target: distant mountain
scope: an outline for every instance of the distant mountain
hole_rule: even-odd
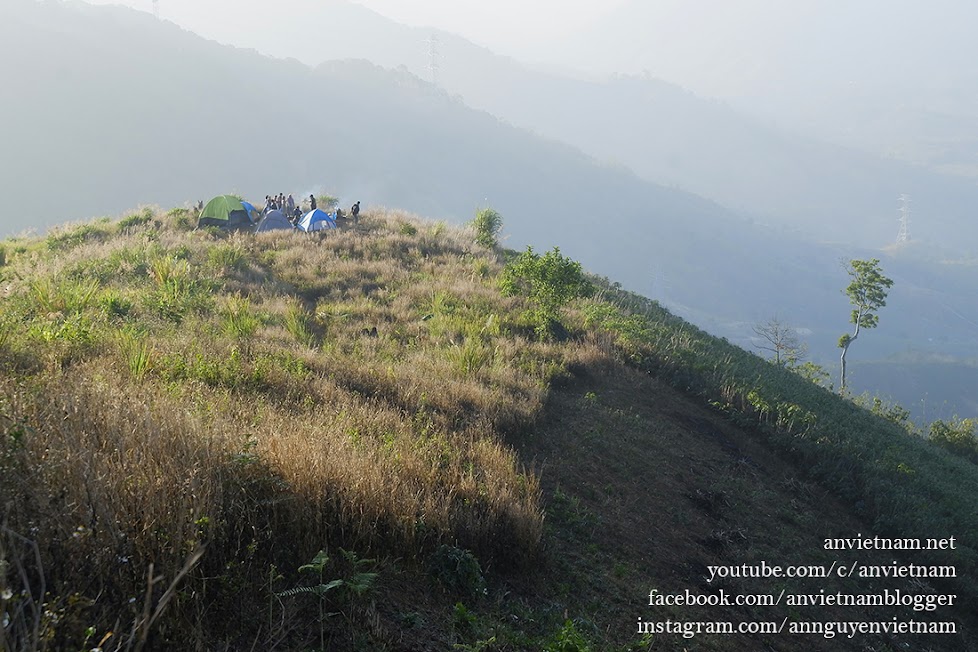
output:
[[[233,190],[257,201],[267,193],[330,191],[346,204],[395,205],[456,223],[467,220],[487,201],[504,215],[507,247],[560,248],[589,267],[667,304],[713,332],[750,348],[750,325],[777,315],[804,329],[818,357],[834,356],[834,343],[844,329],[849,307],[840,291],[847,281],[837,261],[881,254],[848,246],[814,245],[759,224],[700,197],[647,182],[622,167],[603,165],[572,147],[515,128],[403,70],[385,70],[363,61],[330,62],[314,69],[209,42],[145,14],[117,8],[12,0],[0,6],[0,19],[10,32],[0,43],[2,76],[17,98],[0,104],[0,123],[10,125],[0,149],[0,193],[11,200],[11,209],[0,215],[0,233],[42,227],[94,214],[117,213],[145,201],[171,206]],[[971,322],[978,322],[973,304],[960,299],[976,295],[974,276],[945,280],[954,270],[934,263],[902,272],[897,255],[883,265],[898,280],[880,330],[852,349],[853,363],[913,347],[978,356]],[[949,321],[945,341],[925,345],[942,313],[932,306],[936,296],[967,318],[959,326]]]
[[[702,95],[721,97],[754,113],[772,116],[818,137],[903,161],[920,163],[945,172],[969,175],[973,180],[978,172],[978,75],[971,64],[978,52],[972,30],[978,15],[974,4],[952,0],[923,3],[912,0],[792,0],[744,0],[733,4],[712,0],[629,0],[554,49],[554,56],[591,69],[636,73],[645,70],[658,77],[680,83]]]
[[[468,107],[406,71],[388,71],[362,61],[331,62],[313,70],[296,62],[283,62],[212,43],[139,12],[116,8],[16,0],[2,6],[2,17],[12,34],[0,44],[5,78],[21,99],[0,105],[0,122],[13,125],[0,156],[0,191],[4,196],[32,198],[3,216],[3,231],[45,226],[94,213],[117,212],[144,200],[169,205],[234,190],[254,199],[273,192],[330,190],[349,202],[392,204],[458,222],[469,219],[487,201],[505,215],[512,245],[560,246],[610,275],[640,285],[652,263],[682,260],[696,268],[702,255],[738,270],[749,270],[751,255],[744,243],[754,237],[774,241],[722,207],[695,196],[644,182],[626,170],[603,166],[569,146],[536,137]],[[702,294],[716,281],[703,271],[674,284],[674,293]],[[18,61],[18,53],[37,52]]]
[[[704,34],[710,34],[710,47],[702,47],[678,27],[693,18],[683,3],[635,3],[619,8],[568,47],[582,54],[577,59],[640,61],[647,50],[656,52],[663,67],[650,69],[676,80],[675,67],[743,85],[752,79],[769,85],[756,91],[776,102],[803,77],[813,93],[795,113],[800,116],[814,106],[819,119],[837,122],[837,133],[795,134],[715,100],[704,100],[678,86],[646,76],[585,79],[538,70],[444,32],[400,25],[348,0],[280,0],[237,15],[233,24],[210,20],[194,11],[179,14],[186,26],[207,36],[315,65],[326,60],[364,58],[386,68],[403,68],[462,97],[465,103],[541,135],[574,145],[601,161],[628,167],[646,180],[698,194],[767,223],[792,228],[812,239],[880,248],[897,237],[897,198],[906,192],[914,199],[913,237],[968,252],[978,247],[978,231],[971,216],[978,205],[978,187],[971,181],[857,150],[860,134],[893,129],[897,111],[918,121],[926,120],[913,103],[888,101],[885,112],[866,89],[861,102],[832,103],[839,95],[828,87],[841,77],[845,58],[819,39],[817,56],[806,58],[805,40],[797,36],[830,9],[809,2],[774,6],[767,0],[699,12]],[[865,61],[850,53],[863,69],[849,71],[875,83],[897,77],[872,74],[875,58]],[[749,58],[754,51],[789,52],[783,57]],[[756,14],[782,30],[762,33]],[[928,67],[921,63],[911,69],[921,76],[938,62],[930,56]],[[945,125],[941,138],[962,132],[956,127]],[[849,147],[825,144],[820,138],[850,143]],[[833,33],[848,29],[837,25],[821,26]],[[839,52],[849,52],[849,41],[840,41]],[[952,145],[963,154],[969,140]],[[752,34],[751,49],[738,41]],[[950,167],[957,158],[950,155],[941,159]],[[727,21],[744,29],[733,35]],[[978,143],[978,120],[971,131]]]

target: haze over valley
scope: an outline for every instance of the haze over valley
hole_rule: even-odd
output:
[[[149,2],[132,2],[134,8],[17,0],[4,4],[3,77],[20,99],[0,106],[0,120],[11,126],[0,159],[0,189],[4,195],[59,199],[28,203],[0,218],[0,231],[9,234],[103,214],[117,214],[140,204],[181,205],[227,191],[257,199],[271,191],[330,192],[461,224],[486,204],[504,215],[507,247],[558,246],[591,269],[672,308],[709,331],[757,351],[752,327],[777,316],[798,329],[814,360],[830,368],[837,359],[836,339],[848,329],[843,260],[876,257],[896,283],[878,329],[854,347],[853,385],[861,391],[879,391],[913,407],[925,399],[944,413],[972,414],[976,399],[960,380],[943,386],[937,373],[927,382],[881,383],[859,374],[859,360],[883,362],[905,370],[895,376],[912,378],[914,360],[952,370],[956,378],[978,379],[978,307],[975,303],[978,187],[969,174],[916,153],[932,146],[926,131],[898,157],[869,141],[897,142],[918,133],[882,119],[871,135],[861,126],[830,132],[829,126],[862,120],[842,91],[827,81],[842,67],[883,89],[865,98],[864,110],[888,101],[896,84],[917,84],[933,102],[967,115],[968,97],[953,94],[953,69],[934,75],[941,49],[911,65],[879,60],[886,48],[855,48],[860,39],[868,43],[874,16],[889,16],[894,30],[911,30],[911,10],[890,5],[850,16],[844,6],[775,9],[764,2],[733,17],[713,6],[698,25],[680,3],[616,3],[589,21],[541,32],[540,41],[552,44],[529,63],[491,51],[491,29],[481,46],[441,29],[403,25],[354,2],[289,0],[240,9],[230,3],[160,2],[158,21]],[[901,194],[911,197],[910,242],[896,244]],[[831,57],[814,56],[830,48],[809,28],[821,22],[849,25],[827,32],[839,43]],[[967,120],[945,122],[962,158],[969,141]],[[826,105],[818,125],[812,99],[787,103],[805,88],[818,89]],[[730,36],[737,28],[755,36],[756,51]],[[724,50],[736,54],[717,67],[704,60]],[[806,34],[814,59],[804,59],[798,34]],[[773,105],[774,88],[785,88],[785,106]],[[519,47],[498,41],[512,55]]]

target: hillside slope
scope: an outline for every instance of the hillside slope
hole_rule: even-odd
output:
[[[509,247],[556,245],[594,271],[656,298],[696,324],[750,347],[753,326],[777,315],[808,334],[813,358],[821,364],[836,359],[836,343],[848,315],[839,260],[887,256],[878,251],[811,243],[748,220],[702,198],[646,182],[627,170],[603,166],[571,147],[543,139],[469,107],[405,71],[389,71],[358,61],[333,62],[314,71],[294,61],[278,61],[204,40],[143,13],[112,7],[13,0],[0,6],[0,15],[12,32],[0,45],[1,75],[19,90],[17,101],[0,104],[0,121],[11,125],[0,148],[0,194],[26,198],[0,217],[0,233],[45,227],[75,217],[121,211],[142,202],[175,205],[234,190],[252,198],[284,190],[344,192],[344,202],[395,206],[460,223],[487,201],[508,217]],[[887,272],[900,275],[881,330],[861,343],[858,357],[871,360],[909,349],[962,357],[978,355],[974,328],[978,315],[968,298],[976,292],[974,274],[956,275],[941,262],[896,271],[902,260],[896,255],[883,260]],[[562,83],[557,85],[570,104],[583,104],[577,91],[568,96]],[[642,86],[622,81],[614,84],[642,96]],[[929,396],[943,395],[941,387],[928,386]],[[691,115],[680,99],[675,112]],[[965,316],[960,321],[944,305]]]
[[[567,340],[538,339],[527,299],[502,297],[497,282],[506,254],[472,245],[473,233],[395,212],[365,212],[360,226],[310,237],[288,231],[254,236],[192,229],[192,218],[181,209],[60,228],[47,236],[4,241],[0,276],[0,494],[4,499],[0,603],[7,646],[19,650],[80,648],[98,642],[103,649],[263,649],[398,650],[673,649],[681,637],[637,633],[636,620],[811,621],[917,619],[955,623],[956,634],[940,636],[700,636],[680,641],[689,650],[775,649],[972,649],[976,624],[967,608],[978,563],[973,497],[978,488],[978,469],[786,372],[684,323],[648,301],[606,287],[598,297],[576,301],[563,316]],[[858,536],[957,537],[956,549],[926,553],[859,552],[859,562],[954,565],[957,577],[908,581],[705,581],[711,565],[852,563],[854,556],[821,550],[824,538]],[[715,595],[719,584],[728,593],[869,593],[897,587],[914,595],[959,593],[964,603],[922,615],[907,608],[650,608],[649,590]]]

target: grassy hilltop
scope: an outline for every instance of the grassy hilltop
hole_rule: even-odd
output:
[[[256,235],[195,231],[188,212],[145,210],[118,221],[101,220],[0,242],[0,649],[101,650],[676,650],[968,650],[978,646],[978,622],[966,605],[978,595],[977,467],[793,374],[684,323],[655,304],[596,278],[597,295],[572,301],[561,313],[560,337],[541,336],[530,300],[499,291],[507,253],[477,244],[474,232],[392,211],[367,212],[359,226],[313,236],[283,231]],[[639,618],[706,621],[949,620],[958,624],[955,635],[778,636],[642,635],[635,630]],[[863,607],[649,607],[652,588],[664,593],[881,592],[958,593],[959,606],[932,612]],[[855,562],[954,565],[954,579],[706,580],[710,564],[848,564]],[[857,536],[956,537],[957,549],[927,553],[823,551],[822,540]]]

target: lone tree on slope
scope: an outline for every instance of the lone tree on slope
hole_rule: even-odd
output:
[[[762,341],[754,345],[758,348],[774,354],[774,360],[777,365],[793,367],[801,361],[807,353],[807,348],[805,344],[799,341],[796,330],[775,316],[763,324],[753,325],[752,330]]]
[[[850,322],[855,325],[854,333],[840,336],[838,346],[842,349],[841,358],[841,371],[840,392],[844,393],[846,388],[846,357],[849,347],[859,336],[861,329],[875,328],[878,324],[877,310],[886,305],[887,290],[893,285],[893,281],[882,274],[878,259],[866,260],[853,259],[846,266],[846,270],[852,280],[845,292],[854,308],[851,313]]]

